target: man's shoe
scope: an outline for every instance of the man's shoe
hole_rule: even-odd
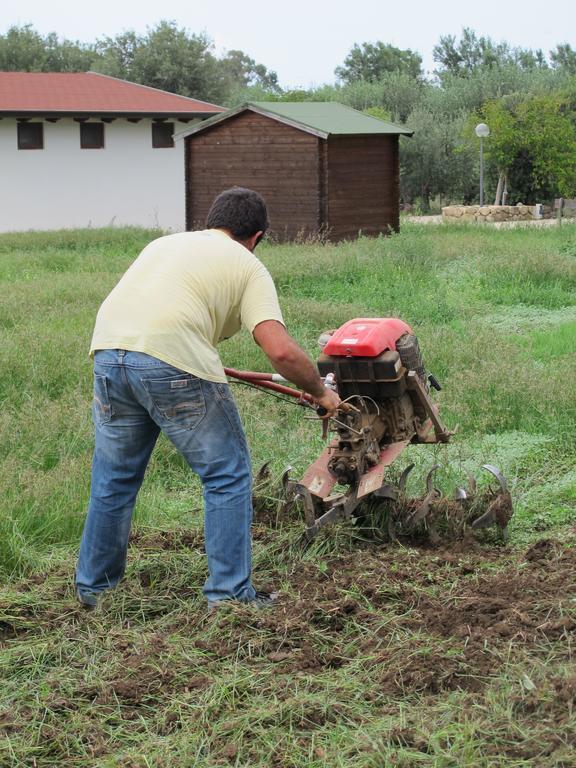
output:
[[[89,610],[95,610],[98,604],[99,594],[94,592],[86,592],[82,593],[78,590],[76,590],[76,596],[78,601],[84,609]]]
[[[278,597],[278,592],[270,592],[256,591],[256,595],[253,601],[249,601],[249,604],[259,608],[264,608],[269,607],[277,601]]]
[[[247,605],[259,609],[267,608],[273,605],[278,600],[278,593],[274,592],[268,593],[269,592],[256,591],[255,597],[250,600],[244,600],[224,599],[212,601],[208,601],[208,609],[210,613],[224,607],[236,604]]]

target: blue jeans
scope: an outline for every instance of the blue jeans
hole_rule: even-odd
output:
[[[238,413],[227,384],[207,381],[173,367],[160,360],[142,353],[119,350],[103,350],[95,353],[93,415],[95,427],[95,447],[92,470],[91,496],[81,544],[76,578],[79,595],[89,597],[117,584],[124,574],[132,513],[151,453],[161,430],[167,436],[202,480],[205,511],[205,544],[209,574],[203,592],[210,602],[224,599],[253,600],[256,592],[251,583],[251,557],[252,483],[249,451]]]

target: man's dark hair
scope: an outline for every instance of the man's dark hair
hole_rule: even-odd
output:
[[[229,230],[234,238],[240,240],[245,240],[259,231],[265,233],[268,227],[268,221],[266,205],[262,197],[255,191],[240,187],[234,187],[220,193],[213,202],[207,216],[206,223],[207,228],[212,229],[221,228]]]

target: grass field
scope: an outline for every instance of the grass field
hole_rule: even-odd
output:
[[[576,448],[576,234],[570,226],[536,231],[406,225],[398,236],[337,245],[262,245],[259,255],[275,277],[289,330],[314,357],[318,333],[357,316],[401,316],[418,334],[427,366],[443,384],[440,402],[444,420],[459,431],[450,446],[411,448],[406,460],[417,462],[408,490],[420,495],[427,467],[439,462],[438,483],[447,493],[487,460],[500,466],[510,481],[516,509],[509,546],[410,547],[362,541],[353,525],[326,530],[306,552],[298,544],[303,521],[267,514],[254,524],[256,584],[280,589],[279,607],[265,613],[239,607],[207,616],[200,591],[205,576],[200,485],[165,441],[159,443],[138,501],[127,579],[92,615],[77,609],[71,583],[88,494],[91,453],[91,375],[87,349],[97,306],[143,246],[158,233],[133,229],[0,235],[0,491],[0,766],[128,766],[133,768],[224,765],[287,768],[418,766],[575,766],[576,718],[575,632]],[[239,386],[235,391],[256,466],[269,459],[276,476],[290,463],[296,477],[322,449],[317,427],[301,411]],[[225,365],[266,371],[266,361],[248,336],[241,334],[221,346]]]

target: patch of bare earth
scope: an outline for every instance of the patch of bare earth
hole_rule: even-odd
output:
[[[551,641],[568,641],[576,632],[576,550],[546,539],[537,543],[522,555],[505,549],[461,551],[370,548],[329,560],[321,572],[314,563],[302,564],[289,577],[296,597],[282,600],[274,610],[251,615],[250,626],[254,628],[258,651],[287,672],[313,672],[357,662],[359,656],[379,676],[382,693],[403,695],[419,691],[437,692],[447,689],[479,690],[503,668],[500,653],[513,648],[537,651]],[[236,639],[223,633],[214,638],[197,638],[198,647],[219,657],[238,652]],[[393,640],[399,632],[405,633],[407,647]],[[244,621],[247,609],[239,607],[232,610]],[[319,632],[331,641],[320,644],[314,641]],[[223,628],[231,618],[224,614],[220,619]]]
[[[95,719],[77,741],[96,756],[107,753],[104,740],[98,736],[102,719],[111,718],[166,735],[182,726],[170,703],[188,696],[210,696],[211,688],[239,666],[264,683],[274,701],[299,711],[291,720],[302,733],[340,722],[352,723],[358,715],[337,688],[352,679],[361,687],[364,705],[392,712],[396,702],[441,696],[446,692],[463,691],[471,705],[481,700],[486,687],[497,683],[519,659],[544,660],[551,652],[560,664],[570,664],[576,629],[576,547],[545,538],[524,551],[463,545],[443,549],[367,545],[345,554],[285,563],[285,568],[271,573],[271,583],[287,580],[291,587],[274,608],[260,611],[233,603],[210,615],[196,597],[183,596],[174,588],[144,579],[127,580],[121,589],[158,599],[159,605],[140,626],[136,607],[131,618],[107,619],[105,611],[95,616],[70,608],[57,619],[55,607],[23,606],[20,611],[3,604],[0,649],[15,646],[20,641],[58,629],[63,644],[94,643],[107,659],[99,674],[87,677],[80,668],[64,686],[56,675],[46,677],[44,738],[59,744],[58,724],[79,709]],[[542,717],[553,719],[560,729],[566,726],[576,708],[576,677],[557,674],[539,691],[526,690],[510,701],[524,724],[540,724]],[[165,551],[202,548],[199,535],[159,533],[132,540],[135,548]],[[300,679],[312,695],[315,675],[335,674],[335,698],[322,709],[299,700],[294,691]],[[36,716],[31,707],[17,706],[15,711],[0,711],[0,732],[12,736],[26,729]],[[212,747],[226,762],[237,760],[236,740],[217,736]],[[415,747],[424,740],[410,727],[398,729],[397,744]],[[532,747],[511,742],[507,754],[524,758]],[[67,742],[53,748],[60,757],[71,748]],[[277,723],[278,712],[271,714],[270,725]],[[27,581],[23,595],[34,585]]]

